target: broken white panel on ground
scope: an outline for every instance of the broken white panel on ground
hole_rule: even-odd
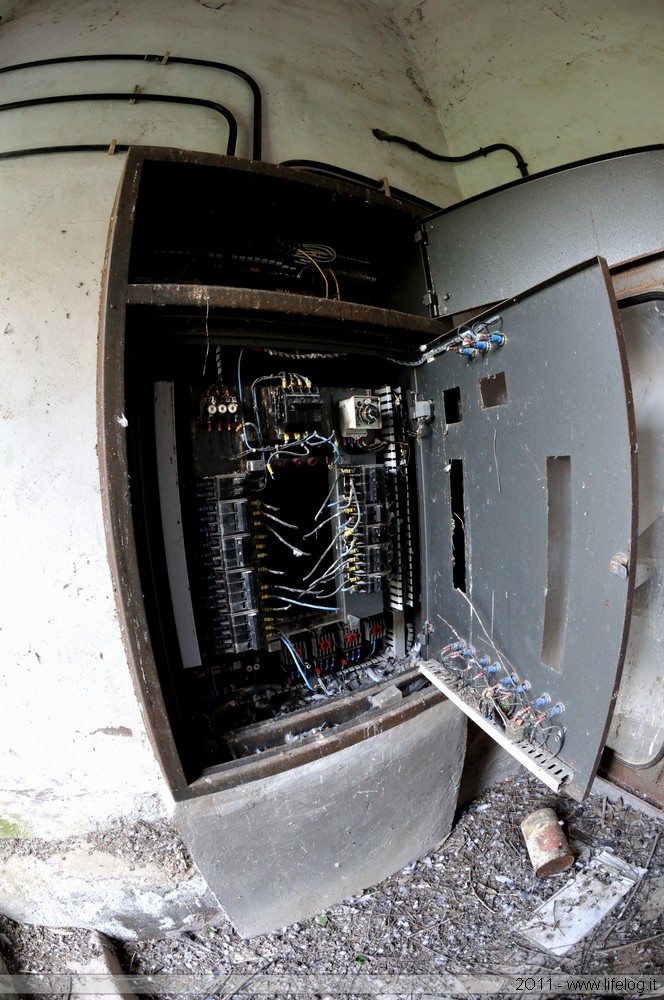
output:
[[[630,865],[608,851],[602,851],[572,880],[540,906],[528,919],[517,924],[517,930],[539,947],[561,957],[594,929],[646,873],[646,869]]]

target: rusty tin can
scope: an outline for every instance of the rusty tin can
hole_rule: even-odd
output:
[[[575,862],[567,840],[554,810],[550,808],[542,808],[532,813],[522,821],[521,828],[535,874],[539,877],[544,877],[565,871]]]

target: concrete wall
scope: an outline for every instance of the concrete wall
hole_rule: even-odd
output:
[[[0,366],[3,388],[0,398],[2,483],[0,510],[3,540],[0,611],[0,835],[67,836],[112,823],[166,815],[172,806],[152,754],[131,684],[113,601],[103,533],[96,449],[96,349],[99,294],[107,227],[124,157],[85,153],[0,161]],[[266,105],[264,158],[273,160],[300,157],[330,161],[376,177],[388,174],[393,184],[442,203],[458,198],[451,171],[442,185],[439,171],[426,162],[408,162],[370,136],[370,128],[385,123],[443,141],[435,112],[416,87],[416,71],[407,42],[384,9],[369,3],[312,5],[301,0],[232,0],[222,3],[187,0],[65,0],[0,1],[0,66],[58,55],[113,52],[163,52],[236,63],[259,79]],[[224,123],[207,110],[139,104],[43,107],[0,116],[0,151],[59,143],[130,141],[216,151],[225,150]],[[245,83],[207,70],[102,64],[41,69],[2,76],[3,102],[50,94],[134,89],[201,96],[226,103],[240,118],[240,155],[250,154],[250,100]]]
[[[438,113],[451,154],[458,155],[500,140],[519,147],[533,172],[610,151],[661,142],[664,110],[656,99],[664,72],[664,51],[661,42],[664,26],[664,6],[657,0],[628,4],[618,0],[553,0],[540,4],[525,0],[421,0],[396,0],[393,13],[408,35],[424,81]],[[457,167],[457,176],[464,198],[520,177],[513,159],[506,151]],[[441,152],[432,135],[428,145]],[[403,150],[403,162],[413,155]]]
[[[0,66],[49,56],[108,51],[161,52],[235,62],[258,78],[266,100],[264,158],[274,161],[298,157],[329,160],[445,204],[518,176],[507,153],[457,168],[440,166],[373,139],[370,130],[377,126],[456,153],[501,139],[518,145],[534,171],[616,148],[654,141],[663,111],[655,101],[664,63],[660,42],[664,7],[654,0],[628,8],[614,0],[534,5],[525,0],[446,0],[306,3],[302,0],[114,0],[0,0]],[[113,605],[103,534],[95,441],[97,307],[108,221],[122,166],[121,155],[79,154],[0,161],[0,372],[3,568],[0,578],[0,833],[56,837],[104,825],[114,818],[160,817],[170,811],[170,799],[159,775],[135,700]],[[0,151],[63,142],[133,141],[218,151],[225,149],[224,125],[209,111],[140,104],[33,109],[0,116]],[[244,83],[204,70],[125,64],[52,68],[2,76],[3,101],[67,92],[134,89],[202,96],[227,103],[240,119],[239,155],[249,155],[250,100]]]

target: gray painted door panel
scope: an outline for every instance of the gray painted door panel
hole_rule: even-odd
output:
[[[565,741],[559,756],[576,770],[571,793],[583,796],[595,772],[615,698],[624,653],[633,585],[632,553],[636,523],[636,447],[632,402],[621,331],[604,261],[595,260],[498,307],[507,344],[471,361],[448,352],[417,369],[417,393],[434,401],[435,420],[420,443],[424,611],[435,630],[431,655],[455,637],[443,618],[467,640],[482,642],[482,633],[452,579],[452,519],[450,463],[462,461],[465,516],[466,592],[501,652],[513,663],[521,679],[529,679],[535,697],[546,691],[554,702],[564,702]],[[461,420],[445,423],[444,392],[459,389]],[[612,558],[624,553],[629,568],[624,578],[610,571]]]
[[[575,166],[534,177],[447,209],[420,224],[426,235],[428,263],[440,314],[451,315],[488,305],[520,293],[593,256],[602,256],[611,266],[664,247],[664,218],[655,208],[664,199],[664,148],[633,152]]]

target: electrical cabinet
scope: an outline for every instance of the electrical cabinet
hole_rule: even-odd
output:
[[[592,780],[605,739],[627,641],[635,570],[637,449],[628,360],[602,240],[579,235],[580,255],[559,269],[555,253],[540,256],[532,283],[505,215],[491,228],[491,197],[443,214],[343,182],[265,164],[171,150],[131,150],[115,210],[106,271],[100,360],[102,461],[111,556],[135,679],[160,761],[177,798],[186,799],[274,774],[327,755],[431,710],[446,696],[553,787],[582,798]],[[622,260],[618,217],[603,236],[615,263]],[[563,173],[549,180],[548,198],[560,202]],[[502,196],[517,200],[537,184],[527,180]]]

